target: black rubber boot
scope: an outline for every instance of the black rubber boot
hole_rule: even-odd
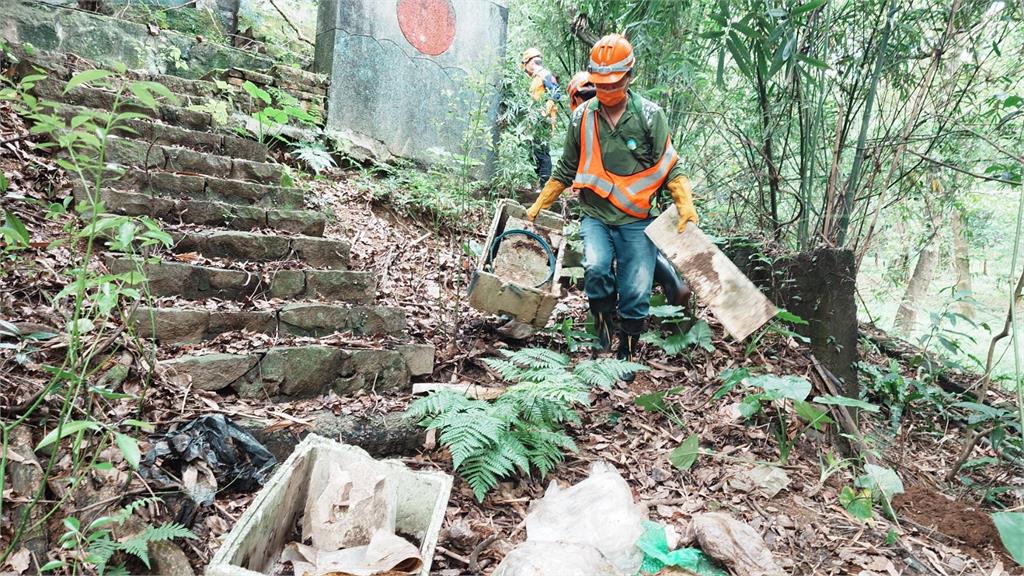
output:
[[[594,325],[594,332],[598,339],[599,351],[604,352],[608,352],[611,348],[612,343],[613,319],[615,307],[615,303],[614,299],[590,300],[590,310]]]
[[[666,302],[671,305],[683,306],[688,315],[691,311],[690,305],[692,292],[687,282],[678,273],[666,257],[659,252],[657,256],[654,274],[654,283],[662,288],[666,298]]]
[[[620,339],[617,354],[618,359],[632,362],[636,361],[640,337],[645,329],[646,323],[646,319],[634,320],[622,320],[619,335]],[[626,382],[632,382],[635,378],[635,373],[630,372],[623,375],[621,379]]]
[[[687,282],[678,273],[666,257],[659,252],[657,256],[654,277],[654,284],[660,286],[666,298],[667,304],[683,307],[683,312],[686,316],[685,321],[673,325],[676,332],[687,333],[694,323],[694,312],[692,304],[692,292]]]

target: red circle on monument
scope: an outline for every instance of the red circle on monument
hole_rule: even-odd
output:
[[[400,28],[407,41],[420,52],[428,55],[435,56],[442,54],[450,48],[453,42],[455,34],[455,13],[454,8],[450,0],[399,0],[397,6],[397,12]]]

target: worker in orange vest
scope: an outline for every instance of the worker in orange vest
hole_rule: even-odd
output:
[[[692,316],[691,302],[692,292],[687,282],[681,277],[667,258],[660,251],[657,255],[654,274],[654,284],[660,286],[665,296],[667,304],[683,307],[688,315]],[[586,71],[581,71],[574,75],[567,85],[566,93],[572,111],[596,95],[596,88],[590,80],[590,74]],[[691,323],[687,322],[676,326],[685,329]]]
[[[612,346],[613,317],[618,311],[619,343],[617,355],[620,359],[634,360],[641,333],[645,331],[657,255],[657,249],[643,231],[660,212],[661,191],[668,190],[679,214],[679,232],[690,222],[697,223],[698,219],[692,198],[692,188],[678,161],[679,157],[671,143],[667,117],[659,106],[629,90],[635,60],[631,44],[623,35],[613,34],[602,38],[592,47],[588,71],[590,80],[596,88],[596,97],[574,109],[560,161],[527,215],[532,222],[542,209],[549,208],[569,185],[580,190],[581,232],[584,243],[584,285],[600,344],[605,351]],[[623,379],[631,382],[632,374]]]
[[[551,177],[552,167],[549,145],[549,141],[555,131],[557,115],[557,102],[562,98],[556,76],[543,66],[542,52],[535,48],[529,48],[523,52],[521,59],[522,68],[531,79],[529,90],[532,99],[543,106],[540,112],[541,119],[536,120],[531,136],[533,141],[531,148],[536,173],[541,185]]]

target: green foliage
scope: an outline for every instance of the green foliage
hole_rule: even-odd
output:
[[[1024,513],[1020,512],[1000,512],[992,514],[992,519],[1000,535],[1001,540],[1004,547],[1019,565],[1024,566]]]
[[[863,520],[870,519],[873,515],[873,502],[872,491],[866,487],[858,490],[850,486],[844,486],[841,491],[838,498],[841,505],[853,516],[858,519]]]
[[[336,167],[336,163],[330,153],[323,144],[316,142],[299,142],[293,148],[293,153],[297,159],[301,161],[318,175],[329,168]]]
[[[744,355],[749,357],[758,347],[765,336],[769,334],[774,334],[786,338],[790,338],[803,343],[810,343],[810,339],[796,332],[785,324],[804,325],[809,324],[804,319],[783,309],[780,309],[773,320],[755,333],[748,343],[745,349]]]
[[[108,405],[119,400],[142,401],[137,396],[116,392],[90,383],[100,367],[111,364],[104,347],[95,344],[121,334],[116,316],[150,296],[138,287],[144,278],[140,268],[121,274],[109,274],[93,260],[98,246],[104,242],[109,251],[135,256],[141,250],[172,245],[172,238],[151,218],[109,214],[99,194],[119,168],[107,161],[107,142],[111,133],[132,133],[126,122],[147,117],[126,107],[155,109],[163,103],[174,103],[174,97],[164,86],[151,82],[129,80],[121,74],[106,70],[87,70],[74,75],[64,86],[65,93],[81,88],[99,88],[115,95],[111,109],[82,111],[69,118],[59,112],[60,104],[36,98],[31,91],[45,74],[30,74],[13,84],[0,75],[0,98],[28,122],[37,147],[54,151],[57,165],[69,175],[80,199],[69,213],[69,201],[49,203],[46,218],[64,223],[64,237],[51,242],[51,246],[72,245],[68,267],[60,271],[71,278],[48,304],[67,313],[61,364],[40,364],[51,377],[38,401],[23,413],[2,422],[3,454],[13,431],[30,419],[37,419],[39,406],[51,406],[47,420],[51,428],[36,448],[49,454],[48,471],[58,459],[67,463],[67,482],[73,485],[108,463],[98,461],[98,455],[114,444],[130,467],[137,467],[142,454],[134,437],[81,411],[72,419],[73,408],[80,406]],[[119,550],[139,552],[138,540],[112,541],[95,525],[84,530],[70,517],[62,545],[89,551],[85,561],[103,571],[110,555]],[[16,265],[33,266],[33,259],[8,251],[15,246],[26,253],[30,231],[11,213],[6,215],[4,228],[5,252],[22,259]],[[24,507],[0,556],[0,563],[16,549],[44,492],[40,490]],[[165,539],[179,533],[173,528],[161,528],[141,536],[146,541]],[[2,489],[8,460],[0,459],[0,493]],[[25,343],[40,338],[39,334],[17,335]],[[63,505],[55,502],[54,511]],[[138,427],[126,421],[125,426]]]
[[[691,434],[676,448],[670,454],[669,459],[671,464],[676,468],[683,471],[689,470],[693,466],[700,454],[699,437],[695,434]]]
[[[159,526],[147,525],[142,532],[127,538],[115,536],[114,529],[123,524],[139,509],[161,500],[155,497],[134,501],[114,515],[101,517],[95,520],[83,529],[78,519],[73,517],[66,517],[63,523],[65,530],[58,541],[62,549],[81,551],[75,558],[84,557],[80,564],[73,567],[75,572],[84,567],[93,568],[101,576],[107,573],[125,573],[123,566],[110,567],[109,563],[118,552],[133,555],[150,568],[148,549],[150,543],[169,541],[178,538],[197,538],[191,531],[176,523],[165,523]],[[49,562],[40,570],[44,571],[65,567],[65,563],[58,560]]]
[[[303,109],[299,100],[285,91],[272,87],[267,90],[261,88],[247,79],[242,85],[243,91],[249,95],[254,102],[261,103],[261,108],[251,116],[258,122],[255,130],[249,129],[253,137],[263,144],[272,141],[287,142],[281,134],[282,127],[294,121],[308,128],[317,129],[320,119]]]
[[[569,352],[574,353],[582,350],[591,349],[595,349],[599,347],[596,336],[589,331],[577,329],[573,318],[567,317],[560,322],[556,323],[552,326],[543,330],[547,333],[561,335]],[[476,254],[470,253],[471,258]]]
[[[685,332],[674,331],[666,337],[661,334],[659,330],[651,330],[641,336],[641,341],[653,344],[670,356],[677,356],[688,350],[690,354],[695,348],[700,348],[708,352],[713,352],[714,348],[711,328],[705,320],[698,320]],[[670,328],[677,326],[689,320],[682,312],[682,308],[677,306],[660,306],[651,308],[651,315],[661,319],[661,324]]]
[[[589,403],[589,391],[592,386],[608,386],[625,371],[634,371],[644,367],[619,361],[601,360],[582,362],[573,367],[565,355],[546,349],[530,348],[513,352],[502,350],[502,358],[489,358],[484,361],[505,379],[515,383],[493,402],[472,399],[451,390],[438,391],[411,404],[406,415],[426,428],[439,430],[438,440],[451,454],[454,467],[467,482],[480,501],[502,479],[518,473],[527,475],[535,468],[543,477],[564,459],[564,451],[576,451],[575,444],[565,431],[565,425],[580,422],[575,408]]]
[[[640,408],[648,412],[661,414],[667,417],[671,421],[681,428],[685,428],[685,422],[682,417],[681,412],[676,409],[675,403],[671,403],[665,399],[680,392],[683,387],[674,387],[669,389],[651,392],[637,396],[634,402]]]
[[[723,381],[722,385],[712,396],[713,400],[721,399],[740,385],[748,391],[738,405],[739,413],[749,420],[764,413],[766,407],[774,408],[775,433],[779,446],[781,462],[785,463],[798,437],[809,427],[821,431],[835,423],[823,408],[806,400],[811,391],[811,383],[803,377],[792,375],[782,375],[766,374],[754,376],[748,368],[737,368],[723,371],[720,376]],[[850,398],[823,396],[814,399],[818,404],[835,405],[852,405],[861,402]],[[797,417],[806,423],[791,435],[789,431],[791,427],[787,415],[787,400]]]

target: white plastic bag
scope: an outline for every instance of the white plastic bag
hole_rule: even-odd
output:
[[[507,554],[491,576],[623,576],[600,552],[591,546],[579,544],[569,544],[562,542],[540,542],[526,541]]]
[[[636,574],[643,560],[643,554],[636,546],[636,542],[643,533],[643,523],[647,518],[645,510],[634,502],[631,490],[626,482],[612,466],[602,461],[592,465],[590,477],[571,487],[561,490],[554,482],[549,486],[543,498],[532,505],[526,519],[527,542],[554,542],[589,545],[598,550],[623,574]]]

